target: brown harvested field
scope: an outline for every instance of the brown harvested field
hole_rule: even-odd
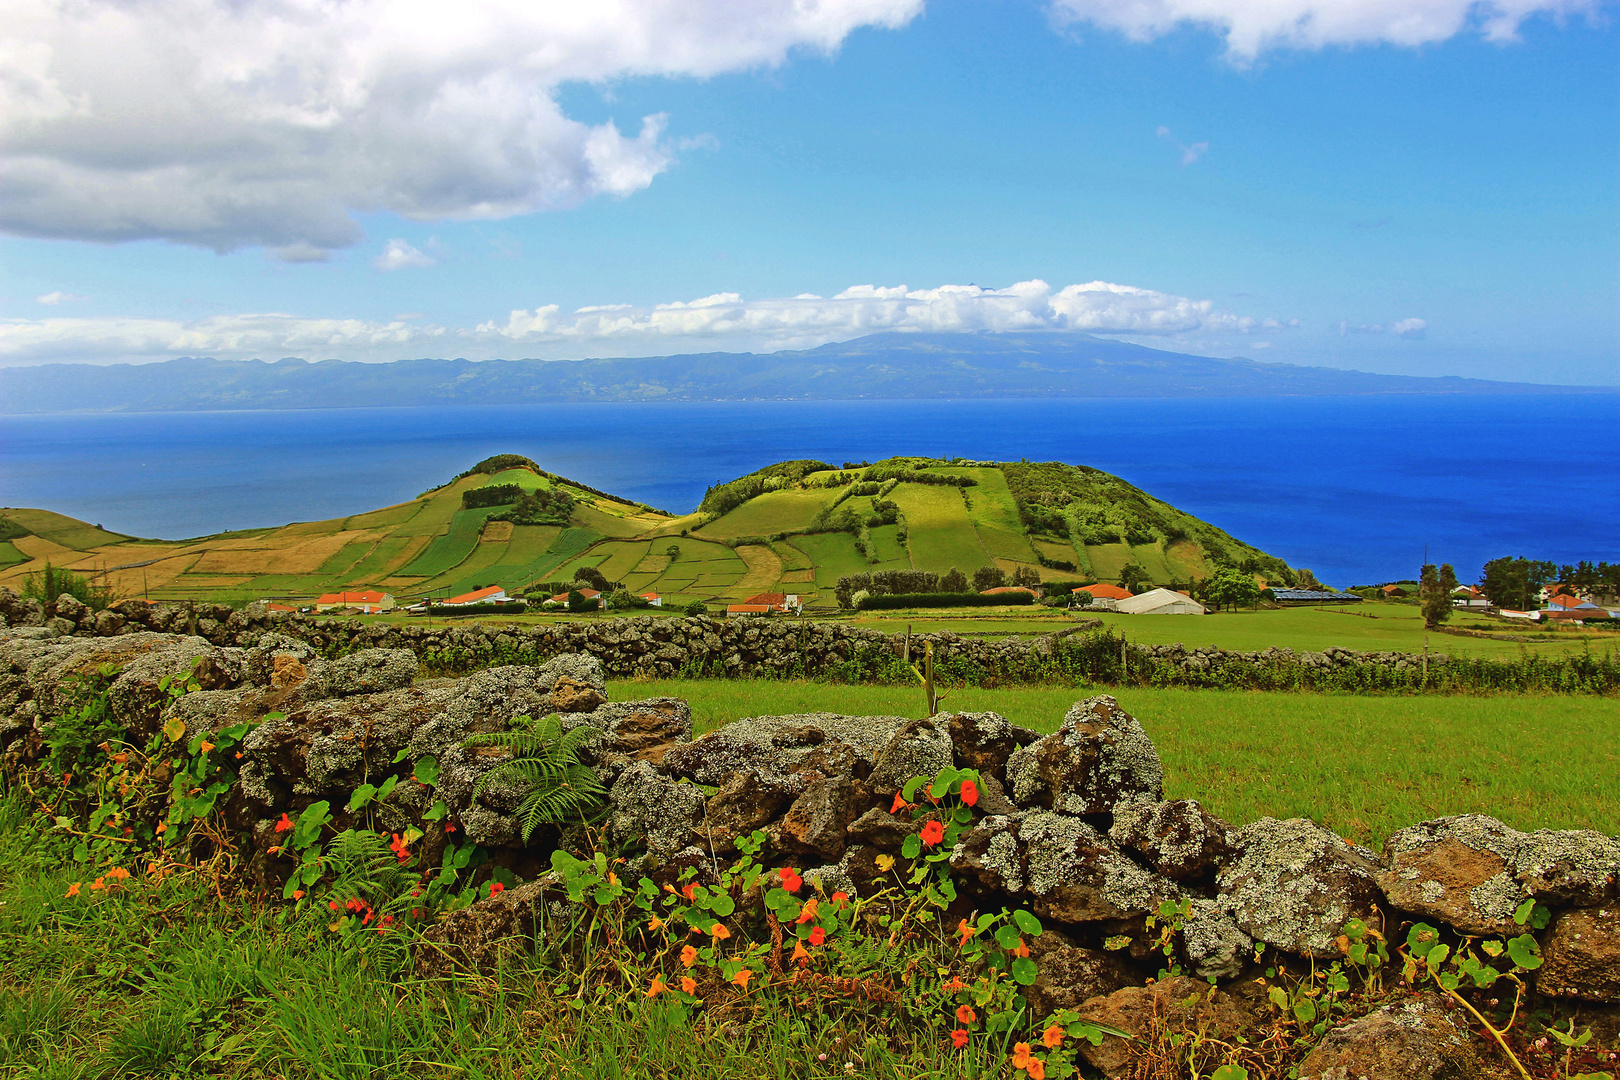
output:
[[[485,524],[481,536],[481,543],[504,543],[512,539],[515,527],[513,523],[502,521],[490,521]]]
[[[815,574],[814,569],[808,570],[796,570],[783,572],[779,580],[784,584],[813,584],[815,580]]]
[[[177,591],[185,594],[204,591],[233,589],[241,586],[252,580],[252,576],[214,576],[185,574],[179,576],[167,587],[166,591],[173,592]]]
[[[38,536],[26,536],[13,539],[12,544],[19,551],[33,559],[50,559],[55,565],[65,565],[70,562],[81,562],[87,557],[84,553]]]
[[[254,576],[266,574],[293,575],[317,573],[326,562],[352,542],[375,542],[383,534],[367,531],[313,535],[284,546],[266,546],[263,538],[251,538],[258,543],[253,547],[230,545],[211,549],[199,561],[193,572],[200,575],[243,575]],[[276,539],[287,538],[287,532],[278,530]]]
[[[748,568],[733,588],[740,592],[764,592],[781,580],[783,571],[783,561],[771,547],[756,545],[741,545],[734,550]]]

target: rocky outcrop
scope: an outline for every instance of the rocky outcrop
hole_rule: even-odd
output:
[[[1620,1005],[1620,905],[1595,908],[1578,908],[1562,912],[1550,926],[1543,949],[1543,966],[1537,974],[1537,991],[1551,996],[1577,998]]]
[[[1481,1062],[1470,1034],[1452,1019],[1452,1015],[1438,995],[1424,994],[1386,1007],[1330,1030],[1298,1067],[1299,1080],[1353,1080],[1390,1077],[1405,1080],[1475,1080],[1482,1076]]]
[[[1370,916],[1382,899],[1373,876],[1383,863],[1374,853],[1349,843],[1309,820],[1263,818],[1236,831],[1232,841],[1237,854],[1220,867],[1216,877],[1217,901],[1247,935],[1295,955],[1324,958],[1340,955],[1335,939],[1349,918]]]
[[[1074,705],[1056,732],[1012,753],[1006,761],[1006,775],[1012,799],[1019,804],[1034,804],[1065,814],[1083,815],[1109,813],[1117,804],[1137,799],[1162,800],[1163,769],[1157,751],[1141,725],[1108,696],[1098,696]]]
[[[1109,831],[1110,840],[1142,857],[1156,872],[1179,881],[1197,881],[1213,878],[1216,868],[1233,853],[1232,828],[1212,815],[1193,799],[1166,802],[1135,801],[1118,804],[1113,808],[1113,824]]]

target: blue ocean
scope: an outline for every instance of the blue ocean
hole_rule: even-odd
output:
[[[138,536],[179,538],[351,514],[410,499],[492,453],[520,452],[561,475],[677,513],[693,509],[708,487],[777,460],[806,457],[838,463],[897,455],[1070,461],[1113,473],[1338,587],[1414,576],[1424,557],[1454,564],[1463,581],[1475,580],[1485,559],[1512,554],[1568,562],[1584,559],[1620,561],[1620,446],[1616,396],[1402,396],[1337,398],[655,403],[91,415],[0,416],[0,500],[11,506],[41,506]]]

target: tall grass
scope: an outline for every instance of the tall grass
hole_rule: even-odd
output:
[[[94,583],[90,578],[53,565],[49,560],[41,571],[26,575],[22,587],[22,595],[45,604],[53,603],[65,592],[95,610],[103,610],[120,599],[110,581],[105,580],[100,584]]]

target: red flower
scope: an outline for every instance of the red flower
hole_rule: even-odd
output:
[[[955,1014],[959,1023],[965,1026],[974,1023],[977,1018],[975,1010],[969,1005],[963,1004],[958,1006]]]
[[[400,834],[392,834],[392,840],[390,844],[390,848],[401,863],[408,861],[412,857],[407,844],[403,839]]]
[[[295,827],[295,823],[291,820],[288,814],[284,812],[280,819],[275,825],[274,832],[279,833],[291,830]]]
[[[938,821],[929,821],[921,830],[920,839],[924,846],[933,847],[939,844],[944,838],[944,826]]]
[[[815,920],[818,914],[819,898],[813,896],[804,903],[796,920],[796,924],[801,925]]]
[[[797,892],[803,883],[803,879],[794,868],[782,868],[780,872],[781,883],[783,888],[790,893]]]
[[[905,808],[908,804],[901,792],[897,792],[890,810],[890,814],[898,814],[901,809]]]
[[[501,883],[497,881],[491,881],[489,889],[489,895],[492,898],[504,891],[505,886]]]
[[[336,913],[339,909],[337,902],[335,900],[331,900],[328,905],[330,910]]]
[[[696,882],[691,882],[681,888],[681,895],[689,902],[693,900],[695,895],[695,890],[697,886]]]
[[[835,891],[830,898],[834,905],[840,910],[848,906],[848,894],[841,891]]]
[[[822,927],[818,926],[812,930],[808,940],[812,946],[818,946],[822,945],[826,936],[825,931]]]
[[[448,823],[443,827],[446,834],[455,832],[457,827],[452,823]]]
[[[969,807],[973,807],[979,799],[979,792],[975,783],[970,780],[962,781],[960,792],[960,797],[963,804]]]
[[[964,1029],[957,1029],[952,1031],[951,1036],[954,1048],[958,1049],[962,1049],[966,1047],[969,1041],[969,1032]]]

